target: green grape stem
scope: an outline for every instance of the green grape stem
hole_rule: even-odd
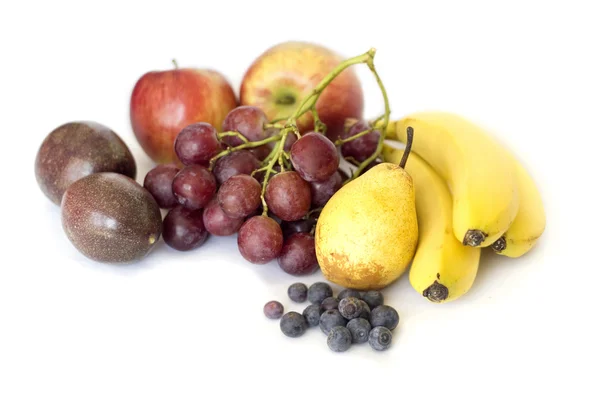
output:
[[[357,139],[368,134],[369,133],[373,131],[373,127],[368,129],[360,132],[352,136],[345,139],[340,139],[336,140],[335,145],[338,146],[342,145],[349,142]]]
[[[227,132],[222,132],[217,134],[217,136],[219,140],[223,138],[224,137],[238,137],[242,142],[247,143],[249,142],[247,138],[240,133],[236,131],[225,131]]]
[[[230,154],[233,152],[240,150],[254,148],[273,142],[280,140],[282,136],[282,133],[269,137],[259,141],[251,142],[247,142],[240,145],[223,150],[212,158],[209,163],[209,169],[212,171],[217,160],[222,157]]]

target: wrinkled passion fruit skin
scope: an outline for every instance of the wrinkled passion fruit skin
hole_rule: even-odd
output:
[[[44,140],[38,151],[35,162],[35,173],[38,184],[46,196],[55,204],[60,205],[63,194],[70,184],[83,177],[99,172],[116,172],[135,179],[137,170],[134,158],[128,147],[118,135],[106,126],[95,122],[87,121],[78,121],[65,123],[53,130]]]
[[[99,262],[120,264],[133,262],[142,259],[151,251],[158,241],[162,232],[162,218],[159,206],[149,192],[131,178],[121,174],[109,172],[91,174],[75,182],[65,191],[61,205],[61,215],[63,228],[68,238],[77,249],[88,258]]]

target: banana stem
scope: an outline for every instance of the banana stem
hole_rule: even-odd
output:
[[[413,138],[413,134],[414,132],[412,127],[407,127],[407,140],[404,152],[401,160],[399,164],[400,167],[404,169],[409,155],[411,150]]]

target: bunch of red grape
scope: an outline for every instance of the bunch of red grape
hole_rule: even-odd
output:
[[[342,185],[348,177],[340,168],[340,152],[333,142],[319,132],[307,132],[298,139],[293,132],[287,134],[283,147],[277,155],[280,129],[270,127],[263,111],[256,107],[240,106],[230,112],[225,119],[220,133],[208,123],[195,123],[184,128],[175,139],[175,151],[183,167],[173,164],[159,165],[149,171],[144,180],[144,186],[154,197],[161,208],[169,210],[163,221],[163,239],[170,247],[182,251],[188,251],[200,247],[207,239],[208,235],[227,236],[236,234],[239,251],[246,260],[255,264],[264,264],[276,259],[283,270],[291,275],[307,275],[319,269],[315,252],[314,230],[319,211]],[[375,152],[380,132],[374,129],[363,137],[341,144],[341,155],[354,162],[364,161]],[[346,131],[342,139],[351,137],[369,128],[367,122],[359,121]],[[275,139],[260,145],[254,144],[269,138]],[[268,163],[276,157],[285,162]],[[265,182],[270,163],[272,167]]]

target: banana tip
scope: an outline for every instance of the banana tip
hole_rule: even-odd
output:
[[[500,253],[506,249],[507,245],[506,239],[503,235],[502,237],[495,241],[491,246],[493,250],[497,253]]]
[[[474,247],[481,245],[487,236],[488,235],[483,232],[475,229],[472,229],[467,231],[464,237],[463,241],[463,245],[466,245]]]
[[[441,284],[436,280],[433,284],[423,291],[423,296],[429,300],[437,303],[441,302],[447,299],[449,294],[448,288],[442,284]]]

